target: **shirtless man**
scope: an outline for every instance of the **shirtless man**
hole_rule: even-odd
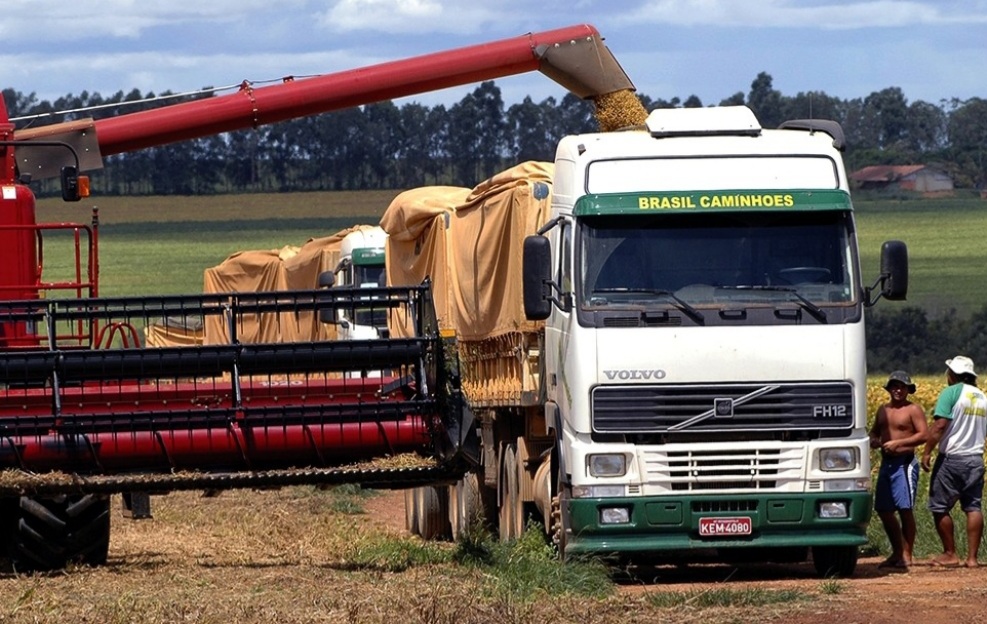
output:
[[[924,443],[927,437],[927,426],[924,412],[920,406],[908,400],[908,395],[915,393],[916,387],[906,372],[901,370],[892,372],[885,386],[891,398],[878,409],[874,423],[870,431],[870,448],[881,450],[882,458],[875,490],[875,509],[881,519],[893,552],[879,567],[905,568],[911,564],[916,533],[916,525],[913,510],[919,473],[919,463],[915,456],[915,449]]]

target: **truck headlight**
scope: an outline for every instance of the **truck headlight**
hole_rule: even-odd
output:
[[[589,469],[589,474],[594,477],[618,477],[626,475],[626,457],[622,454],[592,454],[587,457]]]
[[[847,502],[841,501],[829,501],[819,503],[818,513],[820,518],[840,519],[849,517]]]
[[[857,466],[856,452],[854,448],[829,448],[819,450],[819,466],[822,471],[831,472],[840,472],[854,470]]]

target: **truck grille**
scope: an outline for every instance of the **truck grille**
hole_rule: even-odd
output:
[[[853,427],[854,417],[852,387],[848,382],[834,383],[814,383],[744,384],[713,386],[699,385],[654,386],[597,386],[592,393],[593,430],[598,433],[640,434],[645,433],[823,430],[843,430]]]
[[[650,483],[664,485],[669,491],[756,490],[785,490],[788,483],[797,483],[801,477],[804,454],[800,448],[755,448],[734,450],[714,450],[704,449],[671,451],[657,450],[645,451],[643,455],[646,481]]]

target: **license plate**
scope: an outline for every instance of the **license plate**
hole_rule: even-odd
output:
[[[714,518],[700,518],[699,523],[699,536],[704,537],[735,536],[752,534],[752,521],[750,517],[716,517]]]

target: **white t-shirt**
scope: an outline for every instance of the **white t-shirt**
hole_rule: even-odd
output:
[[[938,399],[934,411],[934,417],[941,417],[951,421],[947,426],[939,443],[939,453],[947,455],[983,455],[987,430],[987,396],[977,387],[957,382],[943,390]]]

